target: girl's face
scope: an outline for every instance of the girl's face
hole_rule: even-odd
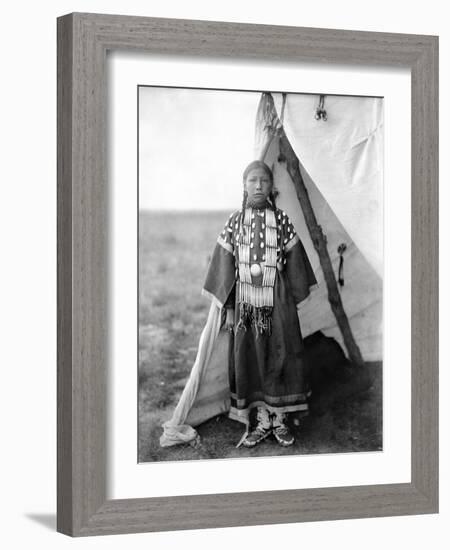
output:
[[[263,168],[254,168],[249,172],[245,181],[245,189],[247,192],[249,204],[264,205],[272,189],[272,185],[270,177]]]

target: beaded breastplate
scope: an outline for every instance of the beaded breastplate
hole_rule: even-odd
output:
[[[277,256],[279,251],[276,219],[273,210],[268,208],[260,209],[246,208],[241,225],[237,249],[238,271],[237,291],[240,310],[240,319],[239,326],[246,328],[250,322],[254,322],[260,332],[270,332],[271,326],[271,313],[273,306],[274,285],[277,267]]]

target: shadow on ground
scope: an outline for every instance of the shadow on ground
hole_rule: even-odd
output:
[[[57,522],[55,514],[46,514],[30,513],[25,515],[27,518],[35,522],[52,531],[56,531],[56,524]]]

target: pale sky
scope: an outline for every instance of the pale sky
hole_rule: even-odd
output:
[[[246,92],[154,87],[139,87],[139,209],[175,210],[231,210],[240,208],[242,197],[242,173],[247,164],[253,160],[253,156],[256,113],[261,94],[257,92]]]

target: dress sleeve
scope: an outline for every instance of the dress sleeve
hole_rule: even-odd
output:
[[[286,272],[290,285],[294,300],[297,305],[308,297],[312,288],[317,287],[317,281],[313,270],[303,245],[296,232],[292,223],[285,214],[285,222],[282,226],[282,230],[283,246],[285,258],[284,259]]]
[[[235,215],[232,214],[218,238],[216,243],[208,269],[206,278],[202,293],[215,301],[221,307],[232,307],[233,303],[232,301],[235,283],[235,264],[234,231]]]

